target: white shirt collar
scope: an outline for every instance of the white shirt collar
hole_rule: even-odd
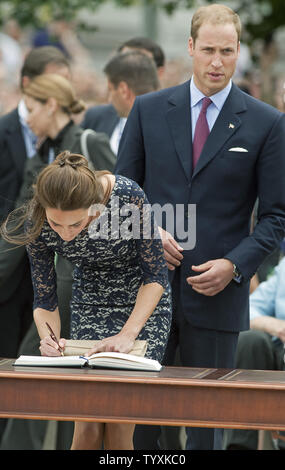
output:
[[[28,114],[28,110],[26,106],[23,98],[22,98],[19,103],[18,106],[18,112],[20,120],[21,123],[27,126],[27,125],[26,121],[29,113]]]
[[[232,85],[232,80],[230,80],[226,87],[220,91],[210,97],[213,103],[218,109],[220,111],[222,108],[230,92]],[[196,106],[198,102],[206,96],[197,88],[197,87],[194,82],[194,80],[192,76],[190,83],[191,108],[192,107]]]

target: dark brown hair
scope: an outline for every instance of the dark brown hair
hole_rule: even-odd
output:
[[[68,151],[64,151],[58,155],[54,162],[44,168],[38,176],[34,188],[34,193],[32,199],[27,205],[15,210],[11,213],[3,224],[0,231],[3,238],[10,243],[18,245],[25,245],[33,241],[39,236],[46,218],[45,209],[48,208],[59,209],[63,211],[70,211],[80,209],[87,209],[94,204],[101,204],[105,205],[109,198],[111,190],[111,185],[108,179],[108,184],[107,191],[104,190],[100,177],[106,174],[111,174],[107,171],[94,171],[89,168],[87,159],[79,154],[73,154]]]
[[[165,66],[165,55],[161,47],[155,42],[151,39],[147,37],[134,37],[121,44],[117,50],[120,53],[125,51],[125,49],[131,49],[145,51],[149,52],[152,56],[157,68]]]
[[[26,76],[32,79],[39,75],[43,74],[47,65],[51,64],[55,64],[59,66],[70,68],[69,61],[62,51],[56,47],[52,46],[42,46],[34,48],[29,52],[25,58],[21,71],[21,88],[23,88],[22,85],[23,77]]]
[[[112,83],[116,89],[121,81],[126,82],[128,86],[136,96],[158,90],[159,84],[156,65],[152,58],[138,50],[134,50],[128,52],[120,53],[111,58],[103,70],[111,83]]]

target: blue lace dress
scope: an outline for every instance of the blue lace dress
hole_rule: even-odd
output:
[[[163,286],[165,290],[157,307],[145,324],[137,339],[146,339],[148,343],[146,357],[161,361],[167,344],[171,322],[171,299],[167,268],[164,258],[162,244],[157,231],[149,205],[143,190],[133,181],[121,176],[117,176],[108,202],[100,217],[96,219],[73,240],[66,243],[45,221],[40,235],[35,241],[27,246],[31,267],[34,292],[34,309],[39,307],[53,312],[57,306],[56,277],[54,262],[55,253],[69,260],[74,266],[71,307],[71,339],[101,339],[119,333],[131,313],[135,303],[139,287],[143,284],[156,282]]]

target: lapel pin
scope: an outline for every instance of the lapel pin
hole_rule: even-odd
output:
[[[235,127],[234,124],[230,123],[229,124],[229,128],[232,129]]]

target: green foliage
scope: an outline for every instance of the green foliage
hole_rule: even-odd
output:
[[[178,9],[192,8],[201,3],[196,0],[45,0],[44,2],[41,0],[0,0],[0,22],[10,18],[17,19],[19,23],[23,26],[31,25],[37,27],[47,23],[54,18],[64,18],[68,20],[74,19],[80,9],[87,9],[93,12],[101,5],[107,2],[111,2],[117,6],[124,7],[147,4],[155,4],[170,15]],[[239,5],[238,10],[241,16],[244,28],[248,33],[248,38],[249,42],[254,39],[259,38],[267,40],[274,31],[279,27],[285,25],[285,13],[284,0],[240,0],[234,4]],[[221,0],[205,0],[205,3],[217,3]]]
[[[44,2],[41,0],[2,0],[0,4],[0,21],[4,21],[9,18],[13,18],[17,20],[21,26],[25,26],[29,25],[36,26],[40,26],[47,23],[52,19],[63,18],[68,21],[74,19],[80,9],[88,8],[91,11],[95,11],[95,9],[107,0],[45,0]]]
[[[254,0],[255,11],[255,15],[252,15],[247,18],[245,26],[246,29],[249,34],[250,39],[260,38],[266,41],[270,40],[276,29],[280,27],[285,26],[285,8],[284,0]],[[242,5],[241,11],[245,13],[248,8],[248,1],[243,0]]]

